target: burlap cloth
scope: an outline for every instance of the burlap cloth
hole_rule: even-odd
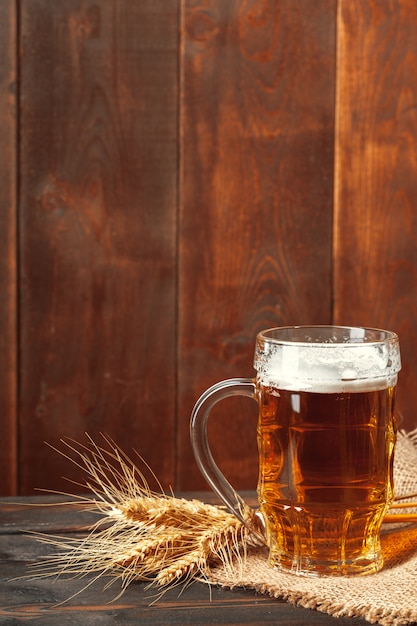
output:
[[[294,604],[324,612],[336,617],[361,617],[373,624],[400,626],[417,622],[417,524],[386,524],[383,528],[381,537],[384,557],[384,565],[381,571],[375,574],[366,576],[309,578],[280,572],[269,567],[267,563],[267,552],[266,548],[250,549],[244,564],[232,570],[221,567],[214,569],[209,580],[227,588],[243,587],[254,589],[261,593],[286,600]],[[409,434],[399,433],[396,449],[394,468],[395,492],[396,496],[417,492],[417,430]]]

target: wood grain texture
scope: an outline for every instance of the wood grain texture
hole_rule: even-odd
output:
[[[29,492],[35,487],[65,488],[60,474],[75,476],[67,462],[47,449],[42,442],[107,432],[128,454],[134,446],[150,464],[163,483],[181,490],[205,486],[192,457],[188,429],[191,408],[202,391],[221,378],[253,375],[252,362],[256,332],[269,326],[306,323],[362,324],[392,328],[399,332],[403,357],[398,403],[406,428],[417,427],[417,246],[416,177],[417,95],[417,10],[415,0],[143,0],[134,3],[127,0],[3,0],[0,4],[0,302],[2,383],[0,390],[0,493]],[[236,488],[254,488],[257,476],[256,403],[235,397],[216,406],[210,426],[210,439],[216,459]],[[16,229],[20,256],[16,264]]]
[[[328,323],[331,319],[331,259],[336,1],[283,0],[279,3],[226,0],[219,2],[185,0],[182,78],[180,267],[179,296],[179,484],[182,489],[198,488],[202,481],[197,471],[189,472],[193,464],[188,438],[188,422],[193,403],[204,389],[221,378],[253,375],[252,362],[256,332],[271,326],[306,323]],[[256,479],[256,404],[248,400],[223,402],[212,419],[212,448],[222,468],[236,487],[253,487]]]
[[[0,413],[0,495],[15,493],[17,482],[17,415],[16,411],[17,383],[17,252],[16,246],[17,242],[16,230],[17,224],[17,193],[16,189],[17,173],[16,167],[17,151],[17,118],[18,114],[17,101],[17,25],[15,0],[5,0],[0,3],[0,136],[1,140],[0,159],[0,343]]]
[[[417,4],[412,0],[399,0],[395,2],[383,2],[355,0],[341,0],[338,24],[338,71],[335,197],[335,319],[336,323],[368,325],[392,329],[399,333],[404,367],[399,379],[399,408],[405,418],[401,425],[413,429],[417,426],[417,214],[416,209],[417,187],[417,164],[415,147],[417,136]]]
[[[128,454],[133,446],[145,457],[165,485],[171,483],[174,470],[175,334],[175,292],[177,172],[177,68],[178,9],[176,0],[146,2],[70,0],[51,4],[49,0],[23,0],[21,4],[22,105],[21,120],[21,344],[21,493],[28,493],[33,487],[62,488],[61,473],[68,475],[68,464],[42,446],[44,439],[54,445],[61,436],[82,440],[85,430],[94,437],[99,430],[108,433]]]
[[[11,625],[26,621],[34,621],[46,626],[92,626],[98,624],[105,626],[123,625],[128,626],[146,625],[151,626],[181,625],[206,626],[210,624],[225,624],[261,626],[265,624],[281,624],[297,626],[311,625],[330,626],[335,625],[335,618],[319,611],[304,609],[271,597],[240,588],[231,591],[197,582],[189,585],[184,589],[177,587],[165,592],[156,603],[155,590],[148,590],[146,584],[135,582],[130,584],[121,598],[114,600],[121,588],[117,581],[105,588],[109,581],[108,577],[93,581],[93,575],[85,575],[83,579],[62,576],[57,578],[36,579],[26,577],[31,573],[31,565],[57,549],[37,541],[34,536],[22,535],[20,529],[31,529],[47,534],[76,537],[85,537],[85,527],[92,523],[91,513],[81,512],[78,506],[50,506],[57,499],[43,498],[20,499],[21,507],[4,500],[0,500],[0,543],[1,565],[0,590],[0,624]],[[352,618],[338,618],[336,626],[352,626]],[[366,626],[367,622],[361,619],[354,619],[355,626]],[[198,497],[202,494],[189,494]]]

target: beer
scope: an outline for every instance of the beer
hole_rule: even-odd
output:
[[[294,573],[314,576],[364,574],[379,571],[383,562],[380,545],[380,529],[383,518],[393,498],[393,457],[396,434],[394,414],[395,392],[401,362],[398,337],[394,332],[362,327],[323,326],[291,326],[265,330],[257,334],[254,359],[256,378],[235,378],[221,381],[204,392],[195,405],[191,418],[191,441],[197,463],[211,487],[242,523],[248,524],[248,508],[215,464],[207,440],[207,420],[214,405],[221,399],[237,394],[256,399],[259,408],[258,429],[259,468],[258,495],[260,510],[251,522],[258,533],[259,520],[263,518],[270,565]]]
[[[318,386],[318,390],[299,391],[260,384],[258,389],[259,397],[258,443],[259,451],[259,472],[258,495],[262,514],[266,525],[271,564],[293,571],[312,570],[316,573],[365,573],[379,570],[382,564],[378,530],[393,495],[393,453],[395,441],[394,406],[395,386],[381,387],[381,381],[366,380],[362,383],[344,384],[344,391],[337,392]]]

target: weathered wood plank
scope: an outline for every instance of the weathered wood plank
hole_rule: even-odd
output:
[[[17,25],[15,0],[4,0],[0,5],[0,135],[1,139],[0,160],[0,326],[0,370],[1,374],[0,395],[0,440],[1,444],[0,465],[0,495],[13,494],[17,489],[17,417],[16,413],[17,381],[17,270],[16,260],[17,254],[16,244],[17,210],[17,172],[16,168],[17,150],[17,118],[18,114],[17,99]]]
[[[100,430],[108,433],[129,454],[133,446],[145,457],[165,485],[172,482],[174,470],[176,213],[177,193],[177,72],[178,0],[148,2],[71,0],[51,4],[49,0],[22,0],[21,5],[21,253],[22,286],[21,347],[21,493],[29,493],[33,487],[62,488],[61,473],[68,475],[68,463],[44,448],[43,440],[55,444],[61,436],[82,440],[85,431],[95,437]],[[80,473],[70,472],[76,480]]]
[[[181,586],[167,591],[155,604],[155,590],[147,590],[144,584],[135,582],[128,586],[124,594],[117,600],[112,602],[120,590],[120,585],[116,580],[110,587],[104,588],[109,579],[104,577],[94,581],[92,575],[87,575],[82,579],[66,577],[40,579],[31,577],[31,565],[46,556],[54,553],[54,548],[38,541],[33,536],[23,535],[16,528],[16,534],[2,534],[1,530],[11,511],[16,515],[16,506],[9,499],[0,501],[0,624],[10,624],[26,620],[36,620],[46,626],[74,626],[81,623],[87,626],[99,623],[104,626],[112,624],[143,625],[190,624],[204,626],[210,624],[243,624],[256,626],[279,623],[293,625],[312,624],[332,626],[334,618],[317,611],[303,609],[249,590],[237,589],[230,591],[208,586],[201,583],[193,583],[185,589]],[[50,511],[56,510],[53,504],[55,498],[19,498],[20,504],[29,503],[34,506],[21,507],[23,517],[29,529],[53,532],[58,531],[56,514],[50,515]],[[74,532],[78,523],[72,506],[62,508],[60,523],[65,532],[73,526]],[[365,620],[338,618],[337,626],[366,625]],[[52,508],[42,507],[42,502],[52,504]],[[200,498],[203,494],[191,494]]]
[[[237,1],[207,2],[188,0],[184,3],[184,35],[182,84],[180,277],[179,282],[179,483],[182,489],[196,488],[203,483],[197,471],[189,471],[193,464],[189,445],[188,420],[194,402],[204,389],[221,378],[251,375],[255,335],[260,329],[278,325],[331,322],[333,168],[336,1],[283,0],[278,3],[242,3]],[[214,454],[236,487],[252,488],[256,480],[256,406],[247,400],[231,400],[217,408],[211,431]]]
[[[88,531],[100,518],[99,513],[86,510],[86,506],[76,499],[68,497],[58,496],[44,497],[34,496],[30,499],[15,498],[9,501],[5,500],[1,501],[0,518],[0,535],[15,535],[32,532],[59,534],[69,533],[74,534]]]
[[[99,623],[104,626],[118,624],[133,626],[137,624],[155,626],[190,624],[197,626],[205,626],[211,624],[227,624],[260,626],[264,624],[281,624],[299,626],[306,624],[313,625],[334,626],[335,619],[329,615],[293,606],[287,603],[243,589],[227,590],[212,588],[200,583],[192,583],[179,595],[179,589],[168,590],[159,601],[153,604],[154,596],[152,591],[146,592],[142,584],[132,583],[119,601],[111,602],[118,590],[113,586],[103,592],[105,580],[98,581],[75,598],[63,604],[70,594],[80,591],[80,581],[59,579],[54,581],[46,580],[13,582],[6,585],[0,582],[0,618],[9,620],[38,619],[46,626],[54,626],[58,623],[63,626],[75,626],[81,623],[86,626]],[[358,619],[338,618],[336,626],[365,626],[368,622]],[[81,584],[91,583],[91,577],[87,577]]]
[[[399,406],[404,416],[403,427],[412,428],[417,426],[417,215],[415,208],[417,193],[417,165],[415,148],[417,135],[417,4],[412,0],[399,0],[395,3],[354,0],[341,0],[338,23],[338,66],[335,200],[335,321],[339,323],[368,325],[388,328],[399,332],[404,370],[400,373]]]

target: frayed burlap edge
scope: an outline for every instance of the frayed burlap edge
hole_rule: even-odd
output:
[[[357,617],[382,626],[404,626],[417,622],[417,524],[400,525],[394,524],[383,527],[382,538],[382,546],[384,557],[384,568],[379,572],[369,576],[337,577],[326,576],[318,578],[299,576],[284,573],[269,567],[267,562],[268,552],[265,548],[259,549],[248,549],[247,558],[237,565],[233,571],[220,566],[212,571],[209,582],[231,589],[241,587],[255,590],[260,593],[284,600],[299,606],[320,611],[336,617]],[[396,492],[397,497],[417,490],[417,429],[410,433],[399,432],[396,450],[394,469]]]

